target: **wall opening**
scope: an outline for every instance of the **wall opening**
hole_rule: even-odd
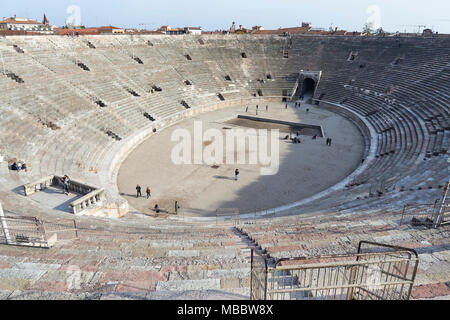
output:
[[[314,95],[315,87],[315,82],[314,80],[310,78],[305,78],[302,84],[301,96],[302,95],[308,94]]]
[[[354,61],[358,55],[358,54],[357,50],[356,52],[351,51],[353,52],[350,52],[349,56],[347,60],[348,61]]]
[[[84,63],[78,62],[77,65],[78,66],[82,69],[86,71],[90,71],[90,70]]]
[[[134,60],[140,64],[144,64],[144,62],[138,57],[134,57],[133,60]]]
[[[96,49],[95,45],[93,44],[89,41],[86,42],[88,43],[86,43],[89,48]]]
[[[139,97],[140,95],[138,93],[131,89],[127,88],[126,91],[132,95],[136,97]]]
[[[20,47],[14,44],[13,47],[14,48],[16,52],[21,53],[23,54],[24,52]]]
[[[105,131],[105,133],[110,137],[118,141],[122,140],[122,138],[110,130]]]
[[[282,92],[282,100],[283,102],[287,102],[288,96],[288,91],[287,89],[283,89]]]
[[[151,121],[153,121],[151,122],[155,121],[155,118],[151,116],[151,115],[146,112],[144,112],[143,116],[144,114],[144,118],[145,117]]]
[[[104,102],[100,100],[96,100],[95,103],[101,107],[106,107],[107,106]]]
[[[190,107],[185,100],[182,100],[181,102],[181,106],[182,104],[186,109],[190,109]]]
[[[17,82],[20,83],[24,83],[24,80],[20,77],[14,73],[12,72],[6,72],[5,75],[12,80]]]

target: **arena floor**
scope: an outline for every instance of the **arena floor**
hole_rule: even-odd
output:
[[[163,212],[174,213],[174,201],[178,201],[181,208],[179,213],[188,216],[214,216],[217,208],[238,208],[241,214],[248,213],[257,210],[273,208],[306,198],[324,190],[342,180],[357,168],[361,162],[364,149],[364,141],[358,129],[345,118],[316,106],[304,105],[299,109],[292,106],[285,110],[285,103],[269,103],[269,112],[265,110],[265,104],[259,107],[258,117],[274,119],[322,126],[326,136],[333,139],[331,148],[326,145],[326,138],[318,138],[314,140],[309,135],[301,136],[302,144],[295,144],[281,139],[287,134],[280,132],[280,166],[277,174],[265,176],[260,174],[260,165],[252,165],[222,164],[215,167],[205,164],[175,165],[171,159],[172,148],[179,143],[171,141],[172,131],[182,127],[193,133],[194,120],[202,121],[203,131],[213,127],[225,132],[225,128],[238,128],[227,121],[236,118],[238,114],[256,116],[255,106],[250,106],[246,114],[244,106],[224,109],[199,115],[174,125],[159,132],[137,147],[122,164],[117,180],[120,194],[136,209],[144,213],[153,214],[153,206],[157,203]],[[141,185],[143,197],[136,198],[136,184]],[[152,189],[151,198],[147,200],[145,196],[145,190],[148,185]],[[239,181],[234,181],[234,171],[238,167],[240,171]],[[247,149],[235,151],[249,153]]]

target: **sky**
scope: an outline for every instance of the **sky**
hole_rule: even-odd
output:
[[[327,29],[331,26],[350,31],[361,30],[366,22],[372,22],[373,26],[392,32],[398,31],[417,32],[420,24],[440,33],[450,33],[450,0],[444,0],[311,0],[228,0],[224,1],[186,0],[160,0],[156,1],[132,0],[23,0],[9,1],[1,0],[0,9],[0,18],[13,16],[37,19],[41,22],[44,12],[52,25],[63,26],[67,20],[80,23],[87,27],[91,26],[112,25],[123,28],[156,29],[163,25],[169,25],[173,27],[198,26],[210,31],[228,29],[234,20],[239,25],[249,28],[256,25],[262,26],[266,29],[277,29],[281,27],[292,27],[301,25],[301,22],[311,22],[314,27]]]

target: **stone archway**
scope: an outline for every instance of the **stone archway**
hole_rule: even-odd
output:
[[[305,78],[303,81],[301,88],[301,95],[309,95],[313,96],[316,86],[316,82],[311,78]]]

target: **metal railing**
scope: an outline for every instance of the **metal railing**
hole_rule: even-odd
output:
[[[402,211],[402,216],[399,224],[403,224],[407,217],[410,216],[425,216],[429,218],[431,218],[435,212],[438,200],[438,199],[433,203],[435,204],[421,204],[405,205]]]
[[[358,253],[341,255],[323,256],[312,258],[293,258],[279,259],[273,266],[269,266],[268,259],[252,249],[251,264],[251,291],[250,296],[252,300],[392,300],[406,300],[410,297],[416,274],[419,259],[417,253],[410,249],[369,242],[361,241],[358,248]],[[363,248],[366,244],[371,246],[367,252]]]
[[[44,225],[39,219],[31,217],[21,217],[23,216],[15,217],[5,216],[1,218],[2,220],[3,237],[0,241],[4,243],[16,245],[24,245],[31,246],[48,247],[48,242],[45,235]]]
[[[414,225],[419,225],[431,227],[436,228],[450,223],[450,198],[448,197],[448,193],[450,182],[447,182],[446,186],[444,187],[442,196],[434,202],[434,204],[409,205],[405,205],[402,212],[402,216],[400,222],[401,225],[407,216],[413,216],[410,222]]]
[[[75,220],[60,220],[56,222],[45,222],[35,217],[19,216],[5,216],[1,204],[0,205],[0,220],[1,224],[0,235],[0,244],[2,243],[12,245],[29,246],[49,248],[53,246],[57,240],[72,240],[78,238],[78,229]]]
[[[259,218],[271,218],[276,216],[276,209],[274,208],[255,208],[253,216],[254,219]]]
[[[234,224],[234,226],[236,226],[240,224],[240,213],[238,208],[220,208],[216,210],[216,225],[230,223],[230,222]]]

